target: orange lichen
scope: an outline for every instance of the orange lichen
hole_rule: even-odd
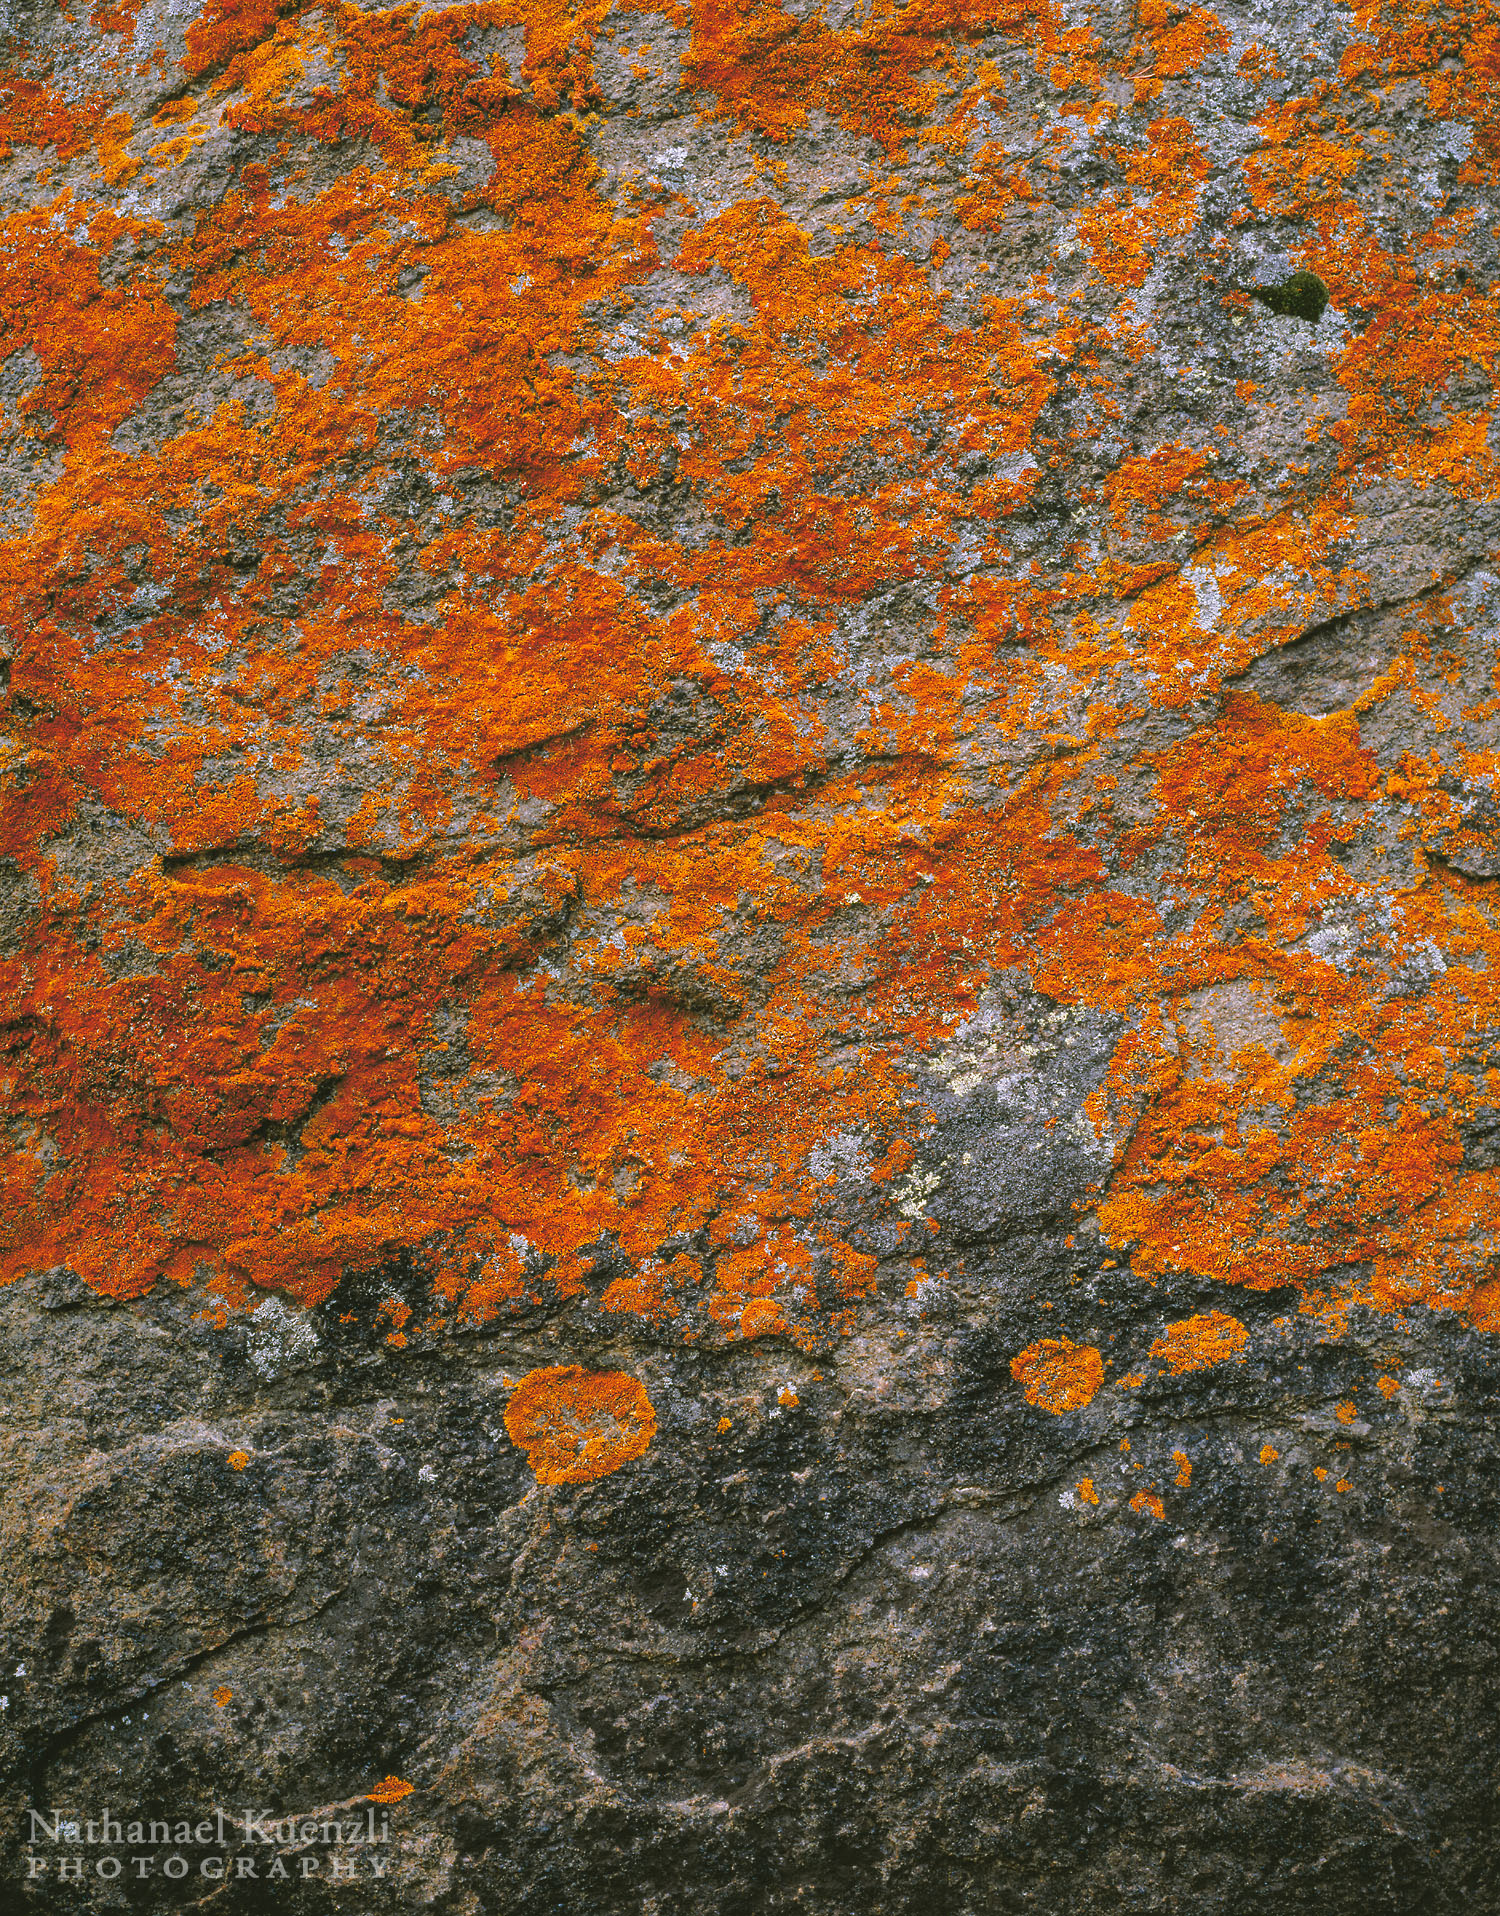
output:
[[[604,1476],[641,1456],[650,1445],[656,1429],[655,1412],[640,1381],[619,1371],[593,1372],[579,1366],[545,1367],[526,1374],[511,1395],[504,1417],[511,1440],[526,1452],[528,1461],[540,1484],[586,1483]]]
[[[1400,1386],[1398,1379],[1387,1376],[1382,1376],[1377,1381],[1376,1387],[1382,1396],[1388,1400],[1399,1394]]]
[[[1154,73],[1161,77],[1174,77],[1192,71],[1229,48],[1230,38],[1217,16],[1207,8],[1194,8],[1184,13],[1175,5],[1163,4],[1163,0],[1143,0],[1136,13],[1141,25],[1149,30],[1155,47]]]
[[[1247,1330],[1239,1320],[1223,1312],[1214,1311],[1169,1323],[1162,1334],[1152,1343],[1150,1355],[1166,1365],[1166,1373],[1177,1376],[1206,1369],[1238,1357],[1248,1338]]]
[[[738,1327],[741,1337],[750,1338],[783,1332],[788,1327],[780,1304],[773,1298],[754,1299],[738,1313]]]
[[[211,1693],[212,1699],[216,1707],[223,1708],[231,1701],[234,1693],[228,1685],[220,1685],[215,1687]]]
[[[1165,1516],[1164,1504],[1160,1496],[1144,1489],[1131,1496],[1128,1507],[1140,1514],[1149,1515],[1158,1521],[1163,1521]]]
[[[229,1453],[226,1460],[230,1468],[236,1471],[243,1471],[251,1461],[249,1453],[238,1449]]]
[[[398,1802],[413,1793],[415,1786],[408,1782],[394,1775],[388,1775],[370,1791],[366,1793],[366,1800],[387,1804]]]
[[[1191,1482],[1193,1467],[1192,1462],[1184,1451],[1179,1449],[1172,1452],[1172,1459],[1177,1468],[1175,1482],[1178,1487],[1188,1487]]]
[[[695,1286],[701,1282],[702,1272],[693,1260],[680,1255],[665,1264],[653,1259],[644,1260],[639,1270],[616,1279],[605,1289],[600,1301],[604,1309],[655,1319],[678,1316],[682,1307],[669,1293],[672,1289]]]
[[[1026,1347],[1011,1360],[1011,1374],[1022,1387],[1026,1402],[1058,1415],[1088,1406],[1103,1383],[1104,1369],[1100,1352],[1091,1346],[1079,1346],[1066,1339],[1042,1339]]]
[[[1344,1401],[1337,1406],[1335,1413],[1337,1419],[1340,1423],[1349,1424],[1357,1418],[1357,1405],[1352,1401]]]
[[[1475,1286],[1467,1301],[1468,1312],[1476,1328],[1492,1332],[1500,1332],[1500,1280],[1492,1279]]]
[[[1280,1452],[1272,1445],[1266,1442],[1259,1451],[1259,1461],[1262,1466],[1268,1466],[1279,1458]]]
[[[1405,101],[1474,131],[1466,181],[1500,157],[1493,27],[1477,6],[1358,5],[1343,85],[1274,90],[1239,178],[1361,324],[1318,334],[1333,401],[1307,411],[1261,350],[1281,326],[1231,286],[1203,106],[1231,54],[1212,11],[1143,0],[1122,59],[1053,6],[930,0],[829,20],[717,0],[677,17],[705,181],[611,186],[595,137],[605,0],[548,11],[521,0],[390,11],[212,0],[186,28],[191,93],[133,125],[108,59],[58,78],[11,60],[0,137],[70,167],[0,225],[7,365],[29,369],[10,424],[37,477],[0,552],[0,647],[11,678],[0,773],[0,850],[41,902],[3,956],[3,1279],[61,1262],[121,1298],[205,1271],[228,1312],[268,1286],[315,1305],[349,1277],[417,1266],[431,1283],[431,1324],[389,1320],[388,1341],[593,1301],[670,1339],[835,1338],[889,1279],[920,1305],[935,1224],[904,1183],[919,1152],[909,1074],[1006,973],[1058,1006],[1105,1013],[1125,1034],[1082,1117],[1117,1156],[1090,1191],[1115,1269],[1301,1292],[1314,1310],[1446,1308],[1496,1332],[1499,1170],[1465,1154],[1465,1125],[1495,1089],[1469,1053],[1500,1016],[1500,925],[1489,881],[1466,877],[1487,830],[1470,800],[1500,768],[1483,743],[1455,747],[1456,564],[1405,602],[1389,660],[1344,709],[1314,718],[1242,688],[1247,669],[1331,618],[1393,602],[1370,554],[1395,495],[1482,505],[1500,496],[1483,383],[1500,350],[1500,307],[1489,288],[1426,271],[1466,243],[1458,211],[1405,241],[1357,193]],[[1150,276],[1199,288],[1259,346],[1226,374],[1216,430],[1143,438],[1079,482],[1070,465],[1127,413],[1158,338]],[[814,119],[858,136],[848,213],[820,225],[783,185]],[[217,124],[257,145],[217,199],[168,228],[144,216]],[[831,1138],[851,1139],[897,1234],[879,1261],[839,1210]],[[1013,57],[1050,90],[1035,150],[1018,152],[1005,103]],[[1177,1375],[1236,1354],[1232,1334],[1172,1326],[1152,1351]],[[1106,178],[1073,221],[1051,191],[1059,154],[1085,139]],[[1303,437],[1266,493],[1230,456],[1297,415]],[[1099,1386],[1086,1357],[1035,1366],[1036,1402],[1078,1408]],[[962,245],[1031,221],[1026,284]],[[1030,543],[1053,484],[1082,511],[1045,566]],[[226,315],[235,342],[204,375],[181,355]],[[872,672],[874,632],[899,596],[901,640]],[[475,51],[492,28],[525,42],[512,67]],[[1271,50],[1246,47],[1238,68],[1252,85],[1277,71]],[[1387,988],[1410,954],[1428,954],[1420,992]],[[691,532],[632,503],[671,495]],[[902,183],[913,155],[950,198]]]
[[[1079,1501],[1088,1505],[1097,1506],[1100,1500],[1092,1478],[1085,1477],[1076,1484],[1075,1495]]]

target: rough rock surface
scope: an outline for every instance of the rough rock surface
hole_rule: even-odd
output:
[[[491,0],[384,12],[283,0],[9,0],[0,230],[0,1081],[5,1585],[0,1600],[5,1909],[693,1916],[1158,1912],[1210,1916],[1499,1911],[1500,918],[1500,469],[1495,408],[1500,31],[1479,0],[1136,2]],[[387,1818],[385,1846],[244,1833],[210,1845],[86,1836],[105,1806],[118,1816]]]

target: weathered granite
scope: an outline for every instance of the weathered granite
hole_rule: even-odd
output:
[[[5,1587],[0,1602],[1,1905],[45,1911],[896,1915],[1378,1916],[1491,1910],[1500,1760],[1497,1190],[1500,1186],[1500,468],[1494,431],[1500,32],[1470,0],[1289,8],[722,0],[642,12],[500,0],[429,10],[123,2],[6,8],[0,243],[0,1096]],[[174,1835],[215,1808],[389,1830],[376,1846]],[[174,1841],[28,1842],[28,1809],[102,1816],[173,1819]]]

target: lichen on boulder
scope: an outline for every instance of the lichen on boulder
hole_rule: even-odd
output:
[[[579,1914],[1190,1910],[1194,1916],[1398,1916],[1491,1907],[1500,1392],[1500,515],[1497,27],[1475,0],[1239,5],[963,0],[354,4],[17,0],[0,29],[0,1295],[8,1577],[0,1610],[0,1907]],[[136,1803],[140,1843],[77,1831]]]

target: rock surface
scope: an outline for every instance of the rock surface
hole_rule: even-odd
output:
[[[1476,0],[1298,6],[860,0],[410,7],[133,0],[73,12],[12,0],[0,92],[0,686],[0,1279],[7,1582],[0,1603],[5,1908],[569,1915],[1357,1915],[1496,1911],[1500,1599],[1500,917],[1500,482],[1492,378],[1500,337],[1500,29]]]

